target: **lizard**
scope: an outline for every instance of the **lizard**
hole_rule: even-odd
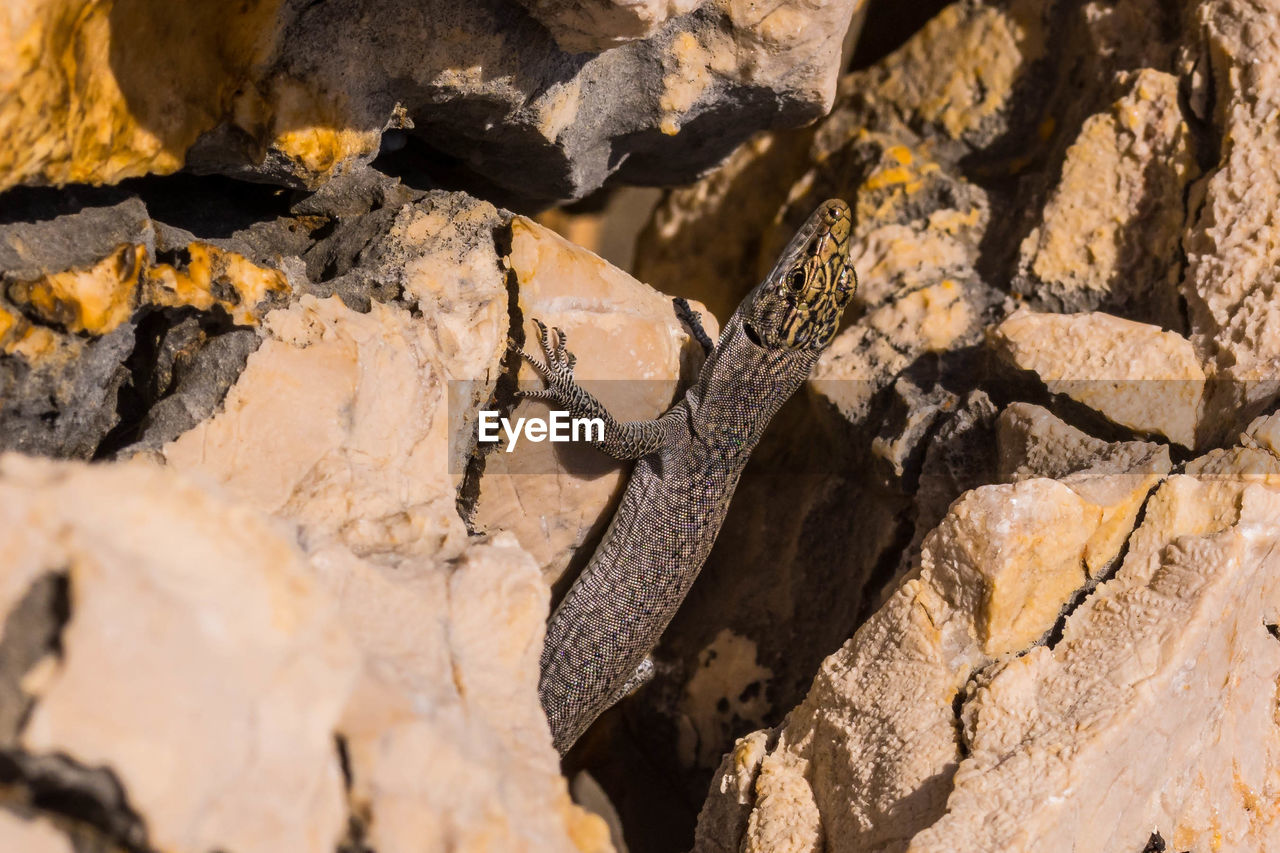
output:
[[[803,383],[835,335],[841,317],[856,288],[858,279],[849,259],[853,215],[845,202],[834,198],[820,205],[789,241],[770,273],[740,302],[683,398],[656,420],[618,422],[597,399],[573,380],[576,357],[568,350],[566,333],[533,320],[543,357],[542,362],[520,348],[519,353],[541,379],[544,386],[518,395],[562,405],[576,417],[600,418],[605,425],[603,438],[591,443],[613,458],[636,461],[619,506],[598,548],[548,620],[538,691],[558,751],[563,755],[599,715],[638,686],[653,669],[649,656],[709,555],[748,457],[774,414]],[[704,347],[711,342],[685,303],[685,318]]]

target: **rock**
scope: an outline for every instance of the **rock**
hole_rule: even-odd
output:
[[[912,840],[909,850],[1073,850],[1118,847],[1138,850],[1155,827],[1174,849],[1270,849],[1278,840],[1267,816],[1274,808],[1269,782],[1280,746],[1269,711],[1280,672],[1280,649],[1266,627],[1275,621],[1280,598],[1274,579],[1276,491],[1259,486],[1204,486],[1187,477],[1174,477],[1157,491],[1122,569],[1067,620],[1062,642],[1003,664],[989,676],[963,714],[971,753],[958,767],[944,817]]]
[[[85,766],[109,767],[146,824],[150,846],[178,850],[330,850],[346,826],[342,776],[332,735],[359,667],[359,655],[335,621],[333,603],[311,576],[297,547],[267,520],[145,464],[92,468],[27,459],[11,454],[0,460],[0,523],[5,527],[4,610],[43,572],[66,573],[71,610],[54,657],[46,657],[25,674],[21,687],[35,702],[19,736],[21,749],[34,755],[61,754]]]
[[[384,130],[412,131],[425,145],[413,160],[430,164],[440,151],[511,198],[533,203],[583,197],[611,178],[651,184],[690,179],[716,162],[755,129],[803,124],[819,116],[831,103],[846,29],[861,3],[851,0],[817,6],[793,0],[760,11],[750,4],[676,2],[641,5],[601,0],[570,4],[551,0],[465,2],[445,0],[420,8],[362,0],[340,0],[322,8],[258,0],[227,14],[210,3],[166,12],[79,4],[73,12],[41,0],[23,0],[6,34],[0,76],[0,190],[17,184],[112,183],[124,178],[190,168],[313,189],[375,158]],[[120,47],[153,42],[163,32],[164,45],[145,51]]]
[[[1188,448],[1197,446],[1196,431],[1205,390],[1205,376],[1191,342],[1177,334],[1103,313],[1071,315],[1037,314],[1019,310],[992,331],[992,342],[1000,356],[1018,369],[1033,371],[1052,393],[1064,395],[1104,415],[1114,423],[1145,435],[1159,435]]]
[[[1280,390],[1274,380],[1280,352],[1280,316],[1276,309],[1277,267],[1280,251],[1272,209],[1276,208],[1280,179],[1273,165],[1278,144],[1270,116],[1280,92],[1280,35],[1264,11],[1241,0],[1220,0],[1187,9],[1188,27],[1179,69],[1187,80],[1193,108],[1217,139],[1232,141],[1206,151],[1208,166],[1204,179],[1196,184],[1189,200],[1191,226],[1183,241],[1188,260],[1181,285],[1196,349],[1204,355],[1209,376],[1220,382],[1210,400],[1205,422],[1216,440],[1228,438],[1268,406]]]
[[[1125,76],[1124,93],[1108,112],[1091,115],[1066,153],[1061,176],[1044,207],[1041,220],[1021,242],[1015,290],[1042,305],[1052,305],[1056,311],[1075,312],[1103,309],[1154,319],[1167,328],[1181,328],[1175,280],[1180,268],[1169,260],[1176,256],[1185,216],[1183,200],[1188,184],[1198,176],[1187,125],[1180,110],[1177,77],[1145,68]]]
[[[363,827],[362,842],[378,850],[446,849],[455,844],[482,850],[540,849],[610,852],[608,830],[603,821],[571,803],[537,697],[537,670],[549,597],[534,561],[508,535],[471,546],[455,563],[406,560],[392,570],[358,559],[336,542],[313,551],[312,561],[328,587],[341,598],[343,622],[365,651],[367,664],[341,721],[339,732],[349,764],[351,810]]]
[[[980,487],[957,500],[939,526],[925,539],[918,568],[840,650],[825,661],[807,697],[770,736],[763,751],[756,740],[740,741],[713,786],[699,826],[695,850],[771,848],[785,833],[798,840],[810,839],[832,851],[898,847],[945,813],[951,775],[962,757],[952,707],[971,674],[994,660],[1020,651],[1044,637],[1075,590],[1086,582],[1086,554],[1101,529],[1102,510],[1057,481],[1039,478],[1015,484]],[[724,802],[730,795],[740,804],[735,809]],[[729,835],[735,825],[746,829],[739,835]],[[801,842],[785,849],[808,849]]]
[[[154,418],[184,427],[209,414],[238,370],[237,364],[257,342],[248,330],[270,306],[283,303],[293,287],[284,272],[260,265],[236,251],[154,223],[138,198],[106,207],[90,207],[43,222],[0,225],[0,376],[5,377],[0,387],[0,447],[47,455],[89,458],[113,450],[154,428],[144,411],[166,394],[171,400]],[[139,384],[137,374],[148,372],[150,382]],[[155,364],[143,365],[152,348]],[[159,428],[171,436],[175,425]]]
[[[1016,482],[1037,477],[1048,477],[1062,482],[1086,500],[1102,509],[1098,529],[1085,551],[1085,567],[1094,582],[1102,575],[1129,535],[1151,488],[1172,469],[1167,446],[1146,442],[1104,442],[1072,427],[1041,407],[1023,403],[1014,403],[1003,410],[996,424],[999,461],[996,478],[1004,482]]]
[[[364,838],[384,851],[441,846],[461,837],[478,849],[610,850],[607,827],[571,804],[537,698],[536,681],[548,595],[535,563],[509,536],[473,541],[446,560],[420,554],[358,556],[337,531],[311,521],[298,528],[194,484],[173,472],[142,462],[86,467],[7,456],[0,460],[0,523],[13,546],[0,570],[0,612],[39,614],[47,597],[31,595],[53,571],[68,578],[69,615],[48,652],[25,654],[19,689],[33,709],[4,755],[20,769],[6,784],[45,793],[32,802],[88,822],[91,829],[139,849],[332,850],[341,838]],[[132,808],[145,823],[141,838],[126,820]],[[105,768],[105,781],[88,776],[81,767]],[[48,766],[62,755],[78,766]],[[185,778],[188,767],[201,767],[198,780]],[[7,635],[0,660],[12,659]],[[111,803],[113,790],[128,800]]]
[[[702,365],[703,353],[676,315],[670,299],[531,221],[518,216],[511,222],[509,264],[518,292],[518,309],[524,326],[517,332],[526,350],[541,359],[533,319],[564,330],[577,360],[575,375],[621,420],[655,419],[679,399]],[[589,557],[622,493],[628,466],[587,447],[525,443],[509,454],[497,448],[487,455],[471,522],[476,531],[503,530],[511,531],[542,566],[549,582],[555,582],[577,553],[580,565]],[[549,406],[539,401],[526,401],[514,409],[511,416],[545,416]],[[522,388],[542,387],[532,369],[525,365],[520,370]],[[718,323],[695,302],[710,336],[718,337]]]
[[[661,204],[639,242],[636,274],[644,280],[682,282],[682,294],[698,298],[719,312],[735,304],[765,274],[793,229],[828,195],[842,196],[854,204],[860,284],[857,301],[880,306],[888,296],[961,276],[977,260],[977,246],[990,213],[984,192],[953,169],[956,158],[1009,129],[1012,97],[1044,50],[1043,21],[1035,3],[987,4],[952,3],[879,64],[841,80],[834,109],[812,129],[759,136],[733,154],[722,167],[690,187],[673,190]]]
[[[375,302],[367,314],[354,313],[334,297],[322,301],[305,295],[292,307],[274,312],[266,320],[267,337],[249,358],[243,373],[228,393],[222,411],[164,447],[163,455],[175,469],[205,476],[251,507],[295,520],[314,538],[336,537],[359,556],[396,561],[411,557],[457,556],[467,534],[455,510],[454,481],[448,466],[447,380],[433,334],[402,309]]]
[[[24,853],[73,853],[74,848],[67,835],[57,830],[51,822],[42,818],[24,819],[7,810],[0,811],[0,847],[7,850],[20,851]]]

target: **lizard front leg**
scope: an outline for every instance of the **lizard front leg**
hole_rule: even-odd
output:
[[[685,298],[676,296],[673,300],[673,306],[677,317],[686,327],[702,348],[705,356],[710,356],[714,349],[715,344],[707,333],[701,321],[700,315],[694,311]]]
[[[543,400],[563,407],[575,418],[599,418],[604,424],[603,440],[592,443],[608,455],[621,460],[637,459],[658,450],[663,446],[666,432],[662,418],[645,421],[620,422],[591,394],[576,383],[573,373],[577,358],[567,349],[567,336],[561,329],[553,327],[549,330],[541,321],[533,319],[545,362],[540,362],[522,349],[518,351],[546,383],[543,389],[528,391],[518,391],[517,395],[523,398]]]

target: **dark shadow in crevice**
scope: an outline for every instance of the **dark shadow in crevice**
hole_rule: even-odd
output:
[[[290,205],[308,193],[220,176],[178,173],[171,175],[128,179],[110,187],[73,184],[60,187],[14,187],[0,194],[0,225],[46,221],[89,208],[111,206],[132,197],[141,198],[151,217],[168,225],[188,231],[200,238],[221,239],[259,222],[289,215]]]
[[[901,2],[897,0],[870,0],[861,32],[848,69],[853,72],[866,69],[898,49],[949,4],[951,0],[920,0],[916,2]]]

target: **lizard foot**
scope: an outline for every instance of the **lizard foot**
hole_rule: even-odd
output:
[[[539,320],[533,319],[544,359],[542,363],[521,348],[518,353],[538,374],[547,385],[542,389],[516,392],[518,397],[528,399],[538,399],[560,404],[571,410],[583,408],[589,396],[575,381],[573,373],[577,358],[567,349],[567,334],[555,326],[550,329]]]

